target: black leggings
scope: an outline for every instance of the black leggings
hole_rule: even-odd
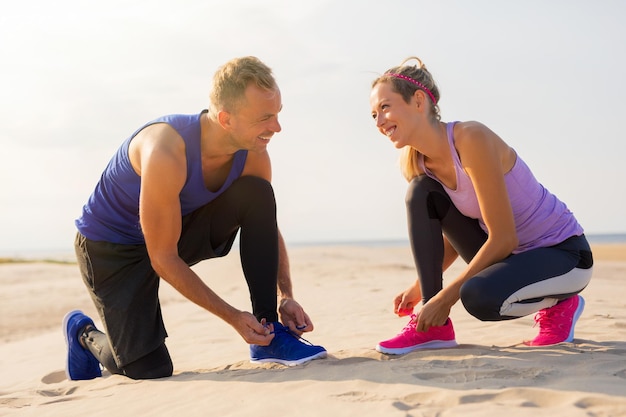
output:
[[[178,245],[181,258],[190,265],[211,258],[225,256],[229,251],[237,232],[240,231],[240,257],[243,271],[250,293],[253,313],[260,321],[263,317],[269,322],[278,321],[277,308],[278,244],[278,230],[276,216],[276,204],[273,189],[269,182],[258,177],[246,176],[238,179],[217,199],[183,218],[183,226],[182,235]]]
[[[153,379],[171,376],[173,372],[173,364],[166,346],[163,342],[157,349],[133,362],[120,367],[116,363],[107,335],[96,329],[92,328],[84,333],[81,339],[103,366],[112,374],[123,375],[133,379]]]
[[[123,245],[92,241],[79,234],[75,246],[80,270],[105,328],[106,335],[98,330],[91,331],[83,339],[89,349],[112,374],[123,374],[136,379],[157,378],[172,375],[172,362],[164,342],[167,335],[162,319],[158,296],[159,278],[152,268],[144,245]],[[179,256],[190,266],[203,260],[227,255],[240,230],[240,254],[243,272],[249,288],[253,314],[259,319],[265,318],[269,322],[277,321],[278,234],[274,193],[270,183],[258,177],[246,176],[238,179],[215,200],[183,217],[181,236],[178,243]]]
[[[591,251],[586,239],[584,235],[572,237],[555,246],[535,249],[508,257],[485,269],[464,283],[460,291],[461,301],[468,312],[482,321],[494,321],[518,318],[552,306],[562,299],[567,298],[583,290],[590,281],[593,263]],[[470,262],[488,238],[476,219],[468,218],[458,211],[441,185],[431,178],[423,175],[411,180],[406,199],[410,242],[419,278],[424,304],[442,289],[444,249],[442,233],[465,262]]]

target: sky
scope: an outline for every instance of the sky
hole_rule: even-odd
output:
[[[283,130],[269,143],[280,228],[288,243],[407,239],[404,199],[406,185],[398,166],[399,151],[376,130],[368,105],[371,81],[409,56],[419,56],[431,71],[441,91],[440,107],[443,121],[479,120],[500,135],[527,163],[540,181],[570,207],[588,234],[626,233],[624,181],[626,174],[624,134],[619,123],[625,115],[626,1],[535,0],[502,2],[488,0],[458,1],[386,0],[243,1],[179,0],[85,2],[81,0],[2,2],[0,14],[0,252],[17,254],[38,250],[72,250],[76,219],[113,152],[139,125],[165,114],[198,112],[207,107],[211,78],[218,66],[237,56],[255,55],[272,68],[282,92],[283,109],[279,117]]]

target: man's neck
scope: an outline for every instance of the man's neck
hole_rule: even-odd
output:
[[[201,119],[201,142],[202,158],[221,158],[233,155],[238,149],[232,145],[228,134],[219,123],[211,118],[208,113],[204,113]]]

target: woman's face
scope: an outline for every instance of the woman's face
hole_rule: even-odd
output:
[[[415,118],[414,106],[404,101],[401,95],[395,92],[390,82],[380,82],[373,87],[370,96],[370,101],[372,116],[379,131],[390,139],[394,146],[399,149],[409,144],[409,140],[415,128],[414,122]]]

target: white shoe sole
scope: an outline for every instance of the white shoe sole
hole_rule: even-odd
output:
[[[413,346],[402,348],[386,348],[380,345],[376,345],[376,351],[386,354],[397,355],[405,354],[416,350],[423,349],[436,349],[457,347],[458,345],[455,340],[448,341],[438,340],[434,340],[425,343]]]
[[[579,295],[578,296],[578,300],[579,302],[576,310],[573,317],[570,331],[567,339],[562,342],[572,342],[574,338],[574,332],[576,323],[583,311],[585,306],[585,302],[583,297]]]
[[[324,351],[308,357],[296,360],[284,360],[275,358],[259,359],[251,359],[250,362],[253,363],[277,363],[288,366],[295,366],[300,365],[313,360],[327,357],[327,353],[328,352]]]

